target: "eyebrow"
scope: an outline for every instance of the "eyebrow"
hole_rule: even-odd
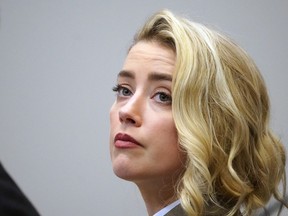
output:
[[[119,79],[119,77],[128,78],[134,79],[135,77],[134,73],[133,73],[129,71],[123,70],[119,72],[118,77]]]
[[[148,75],[148,80],[153,81],[159,81],[163,80],[168,81],[172,81],[172,76],[170,74],[162,73],[154,72]]]
[[[168,81],[172,81],[172,76],[170,74],[155,72],[153,72],[148,75],[148,80],[151,81],[162,81],[160,80]],[[118,77],[128,78],[135,79],[135,77],[134,73],[130,71],[123,70],[119,72]]]

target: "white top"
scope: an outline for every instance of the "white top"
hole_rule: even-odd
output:
[[[177,200],[175,201],[162,209],[153,215],[154,216],[163,216],[171,210],[176,206],[179,204],[180,204],[180,200]]]

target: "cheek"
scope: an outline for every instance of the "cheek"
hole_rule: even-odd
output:
[[[178,143],[178,137],[176,128],[174,122],[172,118],[167,118],[162,120],[161,120],[152,128],[151,126],[152,131],[154,135],[153,137],[155,141],[155,145],[159,145],[158,146],[157,150],[159,151],[158,154],[160,154],[164,156],[165,157],[169,155],[170,156],[174,158],[178,155],[179,150]]]
[[[118,120],[118,116],[115,108],[115,105],[113,104],[110,110],[110,115],[109,113],[110,121],[110,154],[112,158],[112,152],[114,140],[115,133],[114,130],[116,129],[116,125]]]
[[[177,132],[174,121],[172,118],[169,118],[165,121],[162,122],[165,124],[161,124],[163,136],[167,137],[166,139],[173,141],[172,140],[175,142],[176,145],[178,142],[178,137]]]
[[[113,104],[110,110],[109,116],[110,118],[110,134],[111,134],[113,130],[114,130],[117,123],[118,122],[119,122],[118,112],[117,111],[114,104]]]
[[[111,106],[109,114],[110,120],[110,124],[111,124],[113,119],[115,118],[116,110],[115,103]]]
[[[165,146],[161,148],[165,149],[165,156],[169,161],[171,158],[171,162],[173,160],[177,167],[179,164],[183,164],[183,161],[185,161],[185,155],[183,151],[180,148],[178,140],[178,135],[177,130],[175,126],[173,118],[172,120],[171,118],[163,129],[162,139],[164,140],[163,146]]]

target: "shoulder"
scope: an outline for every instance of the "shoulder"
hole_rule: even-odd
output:
[[[0,215],[10,216],[15,215],[28,216],[39,216],[39,214],[32,204],[24,194],[13,179],[10,176],[0,162]]]

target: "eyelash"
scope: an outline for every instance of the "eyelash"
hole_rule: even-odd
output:
[[[122,86],[119,84],[116,85],[111,89],[119,95],[122,89],[123,90],[128,90],[131,94],[131,91],[127,88],[123,86]]]
[[[116,85],[112,87],[112,91],[114,92],[118,92],[121,86],[118,84],[116,84]]]
[[[160,103],[171,104],[172,102],[172,97],[168,94],[166,92],[161,91],[157,92],[153,95],[154,99],[156,96],[156,95],[163,96],[167,98],[167,100],[163,101],[160,100]],[[126,90],[128,90],[130,95],[132,93],[128,88],[123,86],[119,84],[116,84],[112,89],[113,91],[117,93],[118,97],[121,93],[121,91]],[[124,96],[124,97],[129,95],[121,95]]]

